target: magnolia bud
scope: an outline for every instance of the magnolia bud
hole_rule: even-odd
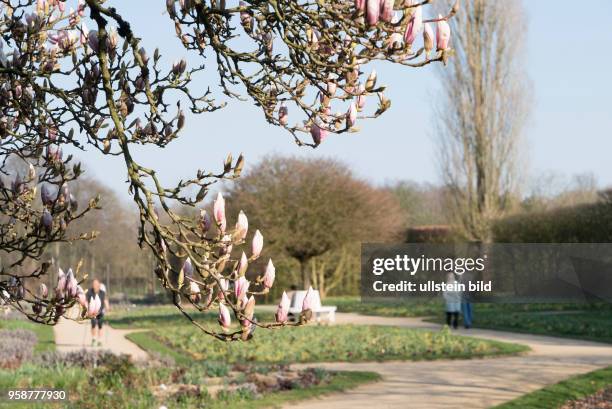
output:
[[[45,231],[49,234],[52,232],[53,226],[53,218],[49,211],[45,208],[42,215],[41,220],[41,224]]]
[[[243,297],[247,295],[247,293],[250,283],[244,276],[242,276],[234,282],[234,287],[235,295],[237,300],[241,300]]]
[[[237,240],[241,241],[245,239],[247,235],[248,229],[248,220],[246,214],[241,210],[239,213],[237,222],[235,228],[236,232],[235,233]]]
[[[394,9],[393,11],[395,0],[380,0],[380,16],[381,20],[382,20],[389,23],[392,22],[394,14]]]
[[[286,126],[288,122],[288,108],[283,104],[281,104],[280,108],[279,106],[278,117],[279,122],[282,126]]]
[[[222,303],[220,303],[219,306],[219,312],[218,321],[221,326],[225,331],[229,330],[229,328],[231,324],[231,319],[229,311],[227,307]]]
[[[65,287],[65,291],[67,296],[71,298],[73,298],[77,296],[77,291],[78,283],[71,268],[70,268],[66,276]]]
[[[206,233],[210,228],[212,223],[210,217],[206,211],[207,210],[201,210],[200,213],[199,225],[203,233]]]
[[[215,220],[221,232],[224,232],[226,228],[225,205],[225,201],[221,193],[219,192],[213,206],[213,212]]]
[[[304,298],[302,308],[302,312],[306,311],[311,310],[313,306],[314,292],[312,286],[310,286]]]
[[[366,81],[365,88],[365,89],[369,91],[373,89],[376,83],[377,78],[377,74],[375,70],[372,70]]]
[[[285,291],[283,294],[281,298],[281,300],[277,308],[275,315],[276,322],[280,323],[284,323],[287,321],[288,317],[288,313],[290,306],[290,301]]]
[[[192,263],[190,257],[187,257],[187,258],[183,264],[182,269],[184,276],[189,278],[193,277],[193,273],[194,271]]]
[[[257,230],[254,235],[251,246],[252,256],[250,256],[254,259],[257,259],[261,253],[261,252],[263,248],[263,235],[259,232],[261,231]]]
[[[424,44],[424,48],[426,52],[430,52],[433,48],[434,46],[434,37],[433,39],[434,34],[430,24],[425,24],[424,26],[423,39]]]
[[[422,7],[418,5],[415,9],[413,14],[407,26],[405,34],[404,39],[409,46],[414,42],[417,36],[423,27]]]
[[[66,276],[64,272],[61,268],[58,268],[58,277],[57,284],[55,289],[56,297],[62,299],[60,298],[64,298],[64,294],[66,283]]]
[[[48,296],[48,290],[47,286],[43,283],[41,283],[39,287],[39,297],[43,299],[46,299]]]
[[[380,12],[380,0],[366,0],[366,21],[369,26],[373,26],[377,24],[379,20]]]
[[[273,285],[275,278],[275,268],[273,264],[271,259],[270,259],[267,265],[263,278],[263,284],[265,288],[270,289]]]
[[[445,20],[440,20],[437,24],[437,31],[436,35],[437,39],[437,50],[445,50],[449,48],[450,37],[451,33],[449,23]],[[441,19],[443,18],[440,14],[437,18]]]
[[[317,146],[321,144],[325,139],[328,135],[328,130],[320,127],[315,123],[313,123],[310,128],[310,133],[314,143]]]
[[[246,255],[243,251],[238,265],[238,275],[243,276],[244,276],[248,268],[248,260]]]
[[[357,115],[357,108],[356,104],[353,100],[350,105],[349,109],[347,113],[347,127],[349,128],[353,127],[356,123]]]
[[[225,292],[227,291],[229,287],[229,283],[227,279],[223,279],[223,278],[219,280],[219,283],[220,287],[218,293],[218,298],[219,300],[223,300],[225,296]]]

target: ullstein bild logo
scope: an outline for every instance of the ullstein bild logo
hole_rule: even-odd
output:
[[[394,245],[366,244],[362,245],[361,280],[361,294],[363,298],[389,298],[436,297],[445,292],[459,292],[472,301],[491,302],[590,302],[597,301],[612,302],[612,244],[499,244],[481,245],[469,244],[406,244]]]

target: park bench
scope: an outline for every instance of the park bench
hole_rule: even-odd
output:
[[[322,306],[319,291],[315,290],[313,294],[312,310],[313,317],[316,322],[320,322],[325,321],[329,323],[335,323],[335,318],[336,306]],[[302,311],[302,305],[307,292],[308,291],[294,291],[292,295],[289,311],[290,317],[295,321]]]

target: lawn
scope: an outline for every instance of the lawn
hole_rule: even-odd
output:
[[[557,304],[474,304],[474,327],[581,339],[612,343],[612,304],[598,303],[590,304],[561,303]],[[380,300],[373,302],[361,302],[358,297],[337,297],[327,299],[324,303],[338,306],[339,311],[352,312],[368,315],[393,316],[416,316],[431,317],[431,321],[443,323],[443,316],[444,306],[441,300],[437,299],[426,300],[419,302]]]
[[[115,311],[110,318],[112,324],[119,327],[126,326],[151,329],[151,331],[131,334],[129,338],[145,349],[152,350],[171,356],[178,362],[189,360],[201,360],[231,363],[251,362],[268,363],[346,361],[377,361],[394,359],[403,360],[420,360],[450,358],[471,358],[523,352],[526,348],[518,345],[452,335],[449,331],[427,331],[393,327],[344,325],[328,326],[312,325],[272,330],[258,329],[253,340],[245,343],[203,342],[203,334],[180,315],[172,306],[165,307],[142,308],[134,311]],[[216,326],[214,314],[202,314],[199,318],[210,325]]]
[[[574,401],[593,394],[603,389],[612,387],[612,366],[582,375],[575,376],[563,381],[528,394],[511,401],[495,407],[495,409],[554,409],[560,407],[569,401]]]

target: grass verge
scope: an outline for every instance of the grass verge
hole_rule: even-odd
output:
[[[553,385],[538,390],[506,403],[496,406],[495,409],[553,409],[561,406],[568,401],[573,401],[593,394],[604,388],[612,386],[612,366],[581,375],[578,375]]]

